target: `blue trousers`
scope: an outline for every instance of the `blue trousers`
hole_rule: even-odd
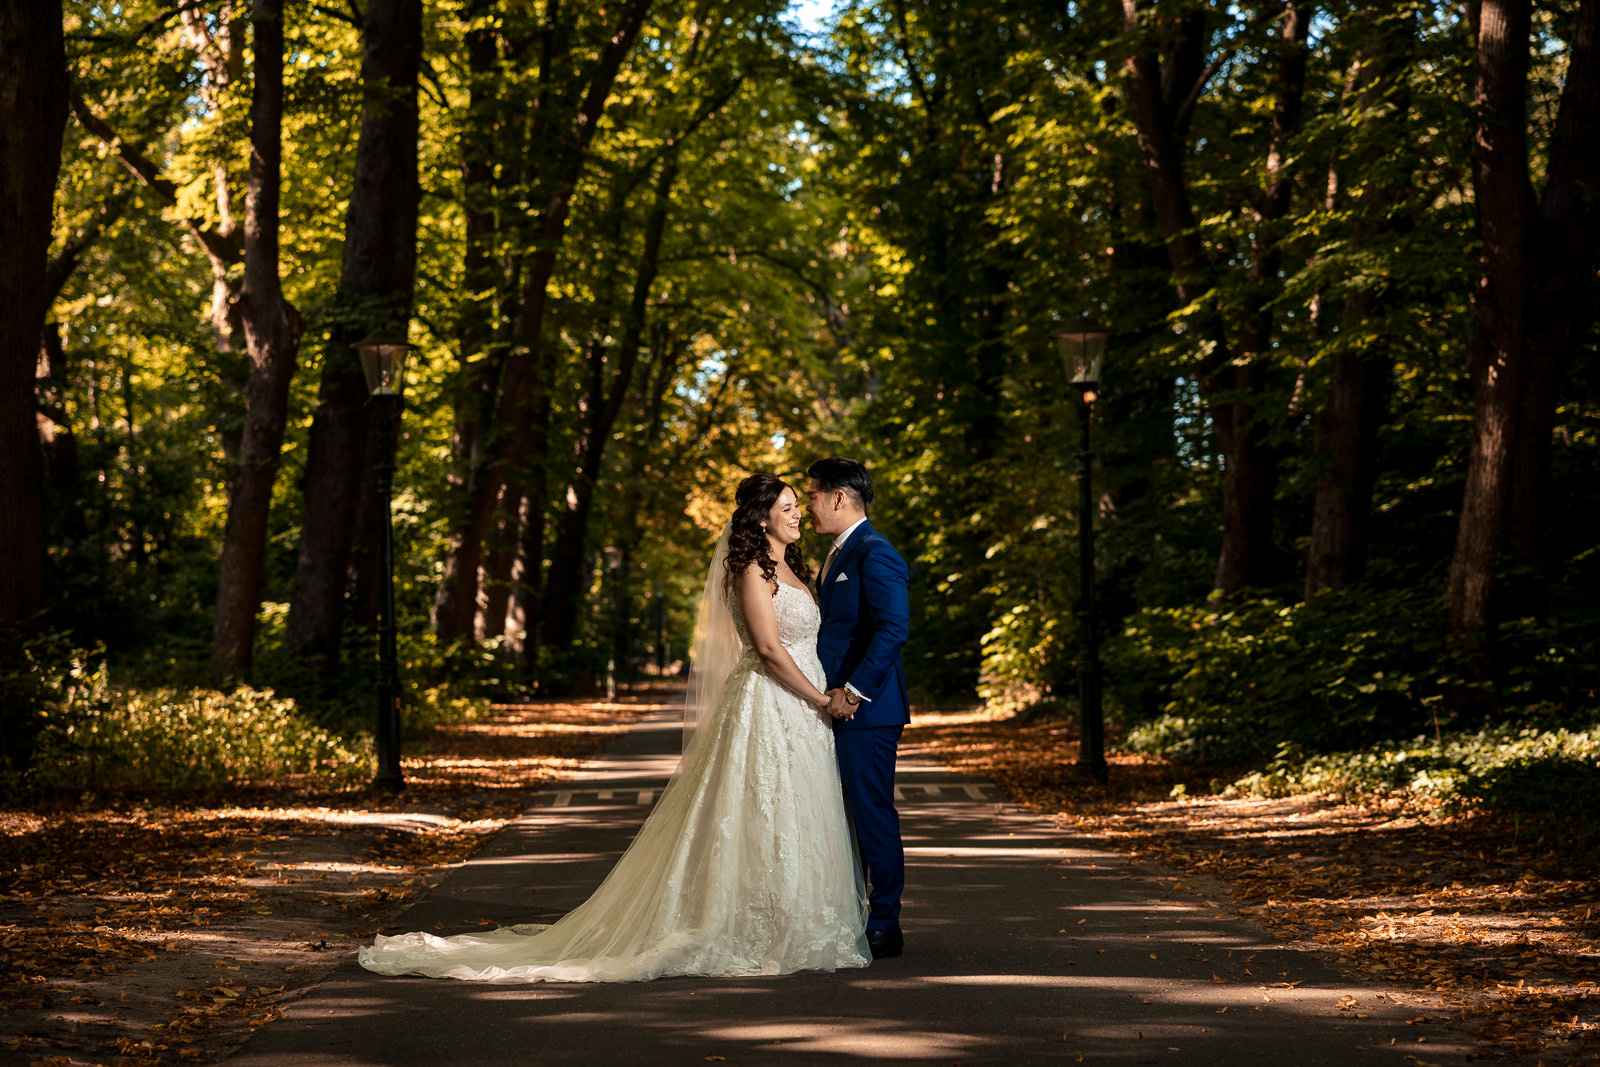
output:
[[[903,730],[900,726],[835,730],[836,750],[845,794],[869,887],[868,931],[897,929],[904,883],[904,854],[894,796],[894,780],[898,741]]]

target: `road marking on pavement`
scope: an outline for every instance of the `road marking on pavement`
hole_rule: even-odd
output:
[[[594,790],[584,789],[561,789],[542,794],[533,802],[536,807],[566,808],[575,805],[606,803],[640,806],[651,806],[658,798],[662,790],[657,787],[627,787]],[[914,803],[925,800],[950,800],[955,798],[988,801],[995,799],[992,787],[986,784],[962,783],[907,783],[894,786],[895,801]],[[958,790],[952,797],[951,790]]]

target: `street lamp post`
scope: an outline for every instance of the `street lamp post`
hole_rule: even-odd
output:
[[[413,347],[402,333],[378,329],[354,345],[360,356],[372,400],[378,407],[378,451],[376,470],[382,515],[380,616],[378,628],[379,652],[377,747],[378,768],[373,785],[390,790],[403,789],[405,784],[400,763],[400,689],[397,658],[397,629],[395,616],[392,511],[392,485],[393,463],[389,448],[392,431],[392,406],[401,396],[405,356]]]
[[[617,693],[616,675],[618,664],[617,651],[621,612],[618,572],[623,559],[623,551],[617,546],[607,546],[602,550],[605,561],[605,572],[603,577],[611,614],[610,648],[606,672],[606,698],[608,702],[615,702]]]
[[[658,580],[653,583],[655,636],[654,649],[658,680],[664,677],[666,660],[664,642],[664,617],[665,613],[664,590],[664,583]]]
[[[1077,767],[1081,774],[1104,782],[1108,775],[1104,752],[1104,723],[1098,641],[1094,603],[1093,506],[1091,487],[1093,454],[1089,447],[1093,406],[1100,382],[1102,363],[1110,331],[1083,318],[1054,333],[1069,380],[1079,391],[1079,540],[1080,586],[1078,683],[1080,700],[1080,747]]]

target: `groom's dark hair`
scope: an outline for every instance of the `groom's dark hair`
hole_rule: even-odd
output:
[[[820,488],[825,492],[844,490],[855,496],[864,510],[873,500],[873,490],[871,478],[866,467],[858,461],[843,457],[834,456],[815,461],[807,470],[808,477],[815,480]]]

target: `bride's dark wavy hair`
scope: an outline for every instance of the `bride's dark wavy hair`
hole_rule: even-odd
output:
[[[745,478],[738,487],[735,496],[736,507],[731,518],[726,566],[725,583],[731,587],[737,577],[753,562],[759,564],[763,578],[769,582],[776,582],[777,562],[772,559],[766,532],[762,525],[785,489],[793,488],[778,477],[763,472]],[[810,570],[800,550],[798,541],[785,547],[785,561],[801,582],[810,582]]]

